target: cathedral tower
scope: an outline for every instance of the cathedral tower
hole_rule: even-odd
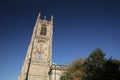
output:
[[[53,26],[53,16],[51,16],[51,20],[49,21],[45,19],[47,18],[41,19],[40,18],[40,13],[37,18],[37,19],[33,32],[30,44],[29,45],[26,57],[22,67],[21,73],[18,78],[18,80],[50,80],[51,78],[49,74],[50,68],[52,64],[52,42]]]

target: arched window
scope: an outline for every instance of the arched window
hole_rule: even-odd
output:
[[[46,35],[46,33],[47,29],[45,25],[43,26],[42,26],[41,30],[40,35]]]

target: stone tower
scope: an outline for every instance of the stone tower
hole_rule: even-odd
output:
[[[51,16],[51,20],[46,20],[46,18],[42,19],[40,19],[40,13],[37,18],[37,19],[33,32],[30,44],[29,45],[26,57],[22,67],[21,73],[18,78],[18,80],[50,80],[51,78],[51,77],[49,73],[51,68],[52,62],[52,42],[53,26],[53,16]]]

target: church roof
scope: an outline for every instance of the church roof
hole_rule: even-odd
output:
[[[54,64],[52,66],[52,70],[66,70],[67,66],[68,65],[62,65],[56,64],[58,65]]]

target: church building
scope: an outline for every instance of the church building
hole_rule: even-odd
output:
[[[53,17],[52,15],[50,20],[46,20],[46,18],[42,19],[40,17],[40,12],[37,18],[35,26],[33,32],[30,43],[28,49],[24,62],[22,68],[21,72],[18,78],[18,80],[60,80],[60,77],[65,70],[66,67],[63,65],[57,65],[52,63],[52,48],[53,26]]]

